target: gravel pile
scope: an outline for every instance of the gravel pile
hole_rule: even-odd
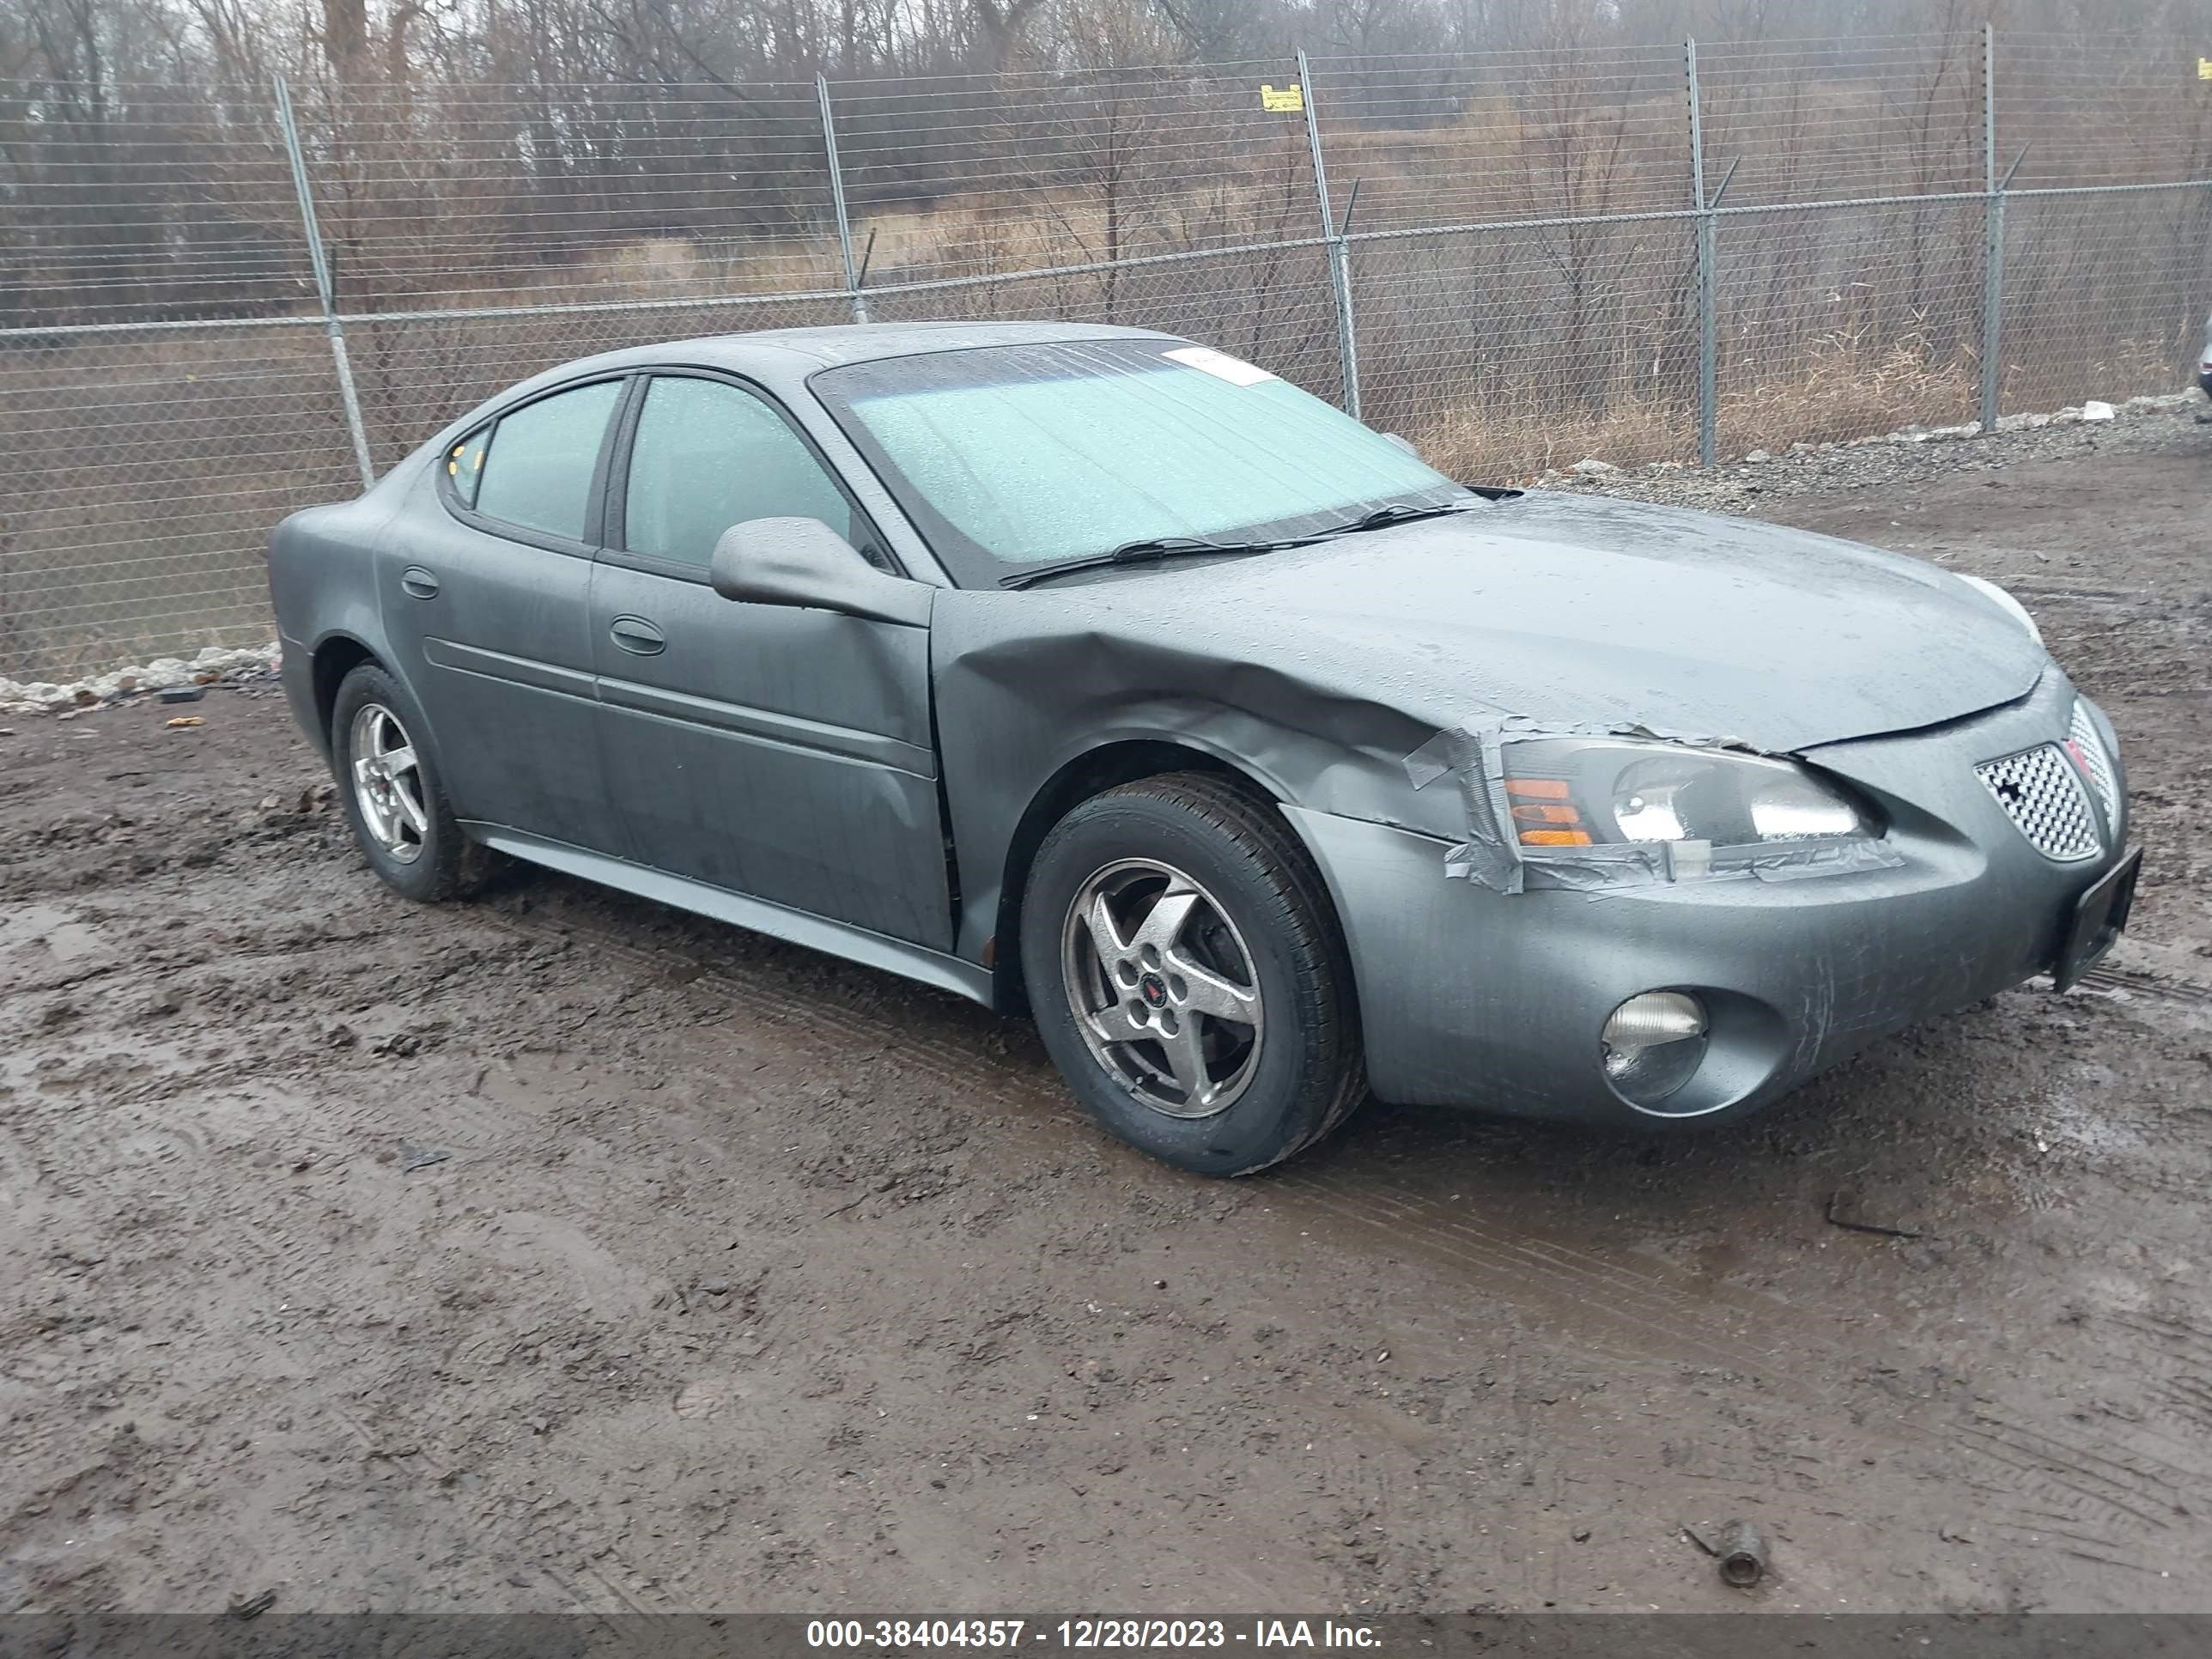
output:
[[[2026,462],[2159,450],[2194,424],[2204,403],[2196,392],[2136,398],[2118,405],[2091,404],[2052,414],[2007,416],[1996,433],[1984,436],[1975,427],[1918,428],[1841,443],[1798,444],[1777,455],[1762,451],[1708,471],[1675,461],[1620,469],[1593,458],[1537,481],[1544,488],[1586,491],[1721,513],[1753,514],[1772,498],[1869,489],[1905,489],[1950,473],[1998,469]]]
[[[281,660],[278,647],[273,643],[266,647],[234,648],[207,647],[189,659],[169,657],[70,682],[17,682],[0,676],[0,714],[58,713],[100,706],[174,688],[266,678],[274,674]]]

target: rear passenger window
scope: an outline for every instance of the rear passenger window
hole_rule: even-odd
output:
[[[584,540],[592,481],[605,429],[623,387],[619,380],[596,383],[538,400],[500,418],[494,428],[489,447],[479,464],[480,475],[472,504],[478,513],[523,528],[573,540]],[[453,475],[458,489],[460,474]]]
[[[624,528],[626,550],[705,568],[721,534],[735,524],[759,518],[792,516],[819,519],[880,565],[884,556],[872,545],[871,528],[815,454],[778,412],[761,398],[726,383],[690,377],[663,376],[651,381],[636,427],[628,472]]]

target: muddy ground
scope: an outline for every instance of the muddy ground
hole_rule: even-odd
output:
[[[1903,484],[1795,470],[1735,504],[1945,560],[2013,585],[2128,740],[2139,833],[2152,848],[2135,937],[2094,984],[2063,999],[2029,988],[1889,1042],[1739,1132],[1660,1140],[1370,1107],[1333,1143],[1281,1173],[1226,1186],[1182,1176],[1120,1149],[1075,1115],[1030,1030],[902,981],[546,875],[519,876],[468,908],[415,908],[380,889],[349,849],[315,763],[266,689],[217,690],[187,730],[154,704],[0,721],[0,1608],[210,1610],[271,1589],[281,1608],[1224,1612],[1502,1608],[2212,1609],[2212,839],[2210,428],[2177,416],[2039,447],[1958,445]],[[1747,1516],[1775,1539],[1776,1575],[1751,1598],[1723,1589],[1683,1530]]]

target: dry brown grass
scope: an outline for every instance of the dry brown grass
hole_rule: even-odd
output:
[[[1964,349],[1947,357],[1937,356],[1922,339],[1906,339],[1881,349],[1843,334],[1817,337],[1796,354],[1793,373],[1759,373],[1758,364],[1740,365],[1723,379],[1717,415],[1719,453],[1732,458],[1758,449],[1779,450],[1796,441],[1832,441],[1894,431],[1911,425],[1943,425],[1973,419],[1978,404],[1978,363]]]
[[[2037,340],[2021,343],[2030,349],[2008,346],[1999,401],[2004,412],[2049,410],[2080,401],[2084,396],[2120,398],[2138,392],[2166,392],[2182,389],[2191,382],[2187,363],[2198,336],[2193,323],[2185,323],[2176,337],[2162,339],[2131,337],[2101,344],[2077,335],[2063,342]]]
[[[1724,376],[1717,419],[1717,448],[1724,459],[1801,442],[1837,441],[1891,432],[1912,425],[1941,425],[1972,420],[1978,409],[1978,368],[1970,352],[1936,360],[1923,342],[1910,339],[1875,351],[1845,336],[1829,336],[1802,348],[1788,373],[1767,372],[1745,384],[1741,378],[1753,365],[1731,368]],[[1460,478],[1523,481],[1592,457],[1624,467],[1663,460],[1695,460],[1697,429],[1694,404],[1619,394],[1598,409],[1559,405],[1551,388],[1532,386],[1528,395],[1454,409],[1410,433],[1431,463]],[[2126,387],[2155,382],[2140,376],[2112,382]]]
[[[733,293],[757,294],[806,291],[834,282],[829,250],[793,240],[759,241],[728,245],[696,244],[672,238],[625,245],[593,256],[575,272],[573,299],[582,301],[709,298]]]
[[[1042,185],[946,198],[925,211],[879,207],[855,216],[853,229],[856,258],[866,249],[870,280],[878,284],[939,277],[1007,275],[1310,232],[1312,222],[1303,197],[1287,222],[1280,209],[1281,185],[1226,171],[1201,188],[1169,191],[1133,179],[1110,195],[1103,185]],[[832,291],[845,280],[834,234],[826,224],[814,234],[756,235],[721,241],[665,237],[611,243],[573,253],[558,264],[538,268],[491,252],[478,270],[456,270],[440,243],[385,229],[367,290],[382,289],[380,310],[675,301]]]
[[[1542,406],[1534,393],[1524,399],[1495,398],[1450,410],[1408,433],[1426,461],[1452,477],[1474,483],[1522,482],[1591,456],[1623,466],[1694,455],[1695,412],[1656,401],[1623,398],[1598,411]]]

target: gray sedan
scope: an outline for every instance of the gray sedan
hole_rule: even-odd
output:
[[[270,565],[292,708],[332,764],[368,865],[412,898],[459,896],[502,854],[847,957],[1033,1018],[1075,1095],[1115,1133],[1183,1169],[1232,1176],[1284,1159],[1325,1134],[1366,1097],[1659,1127],[1740,1116],[1874,1039],[2044,974],[2070,985],[2124,926],[2136,870],[2113,730],[2048,656],[2028,615],[2000,589],[1899,556],[1782,528],[1611,501],[1467,486],[1261,368],[1168,335],[1102,326],[933,325],[808,330],[696,340],[584,359],[515,386],[441,431],[358,500],[294,514],[275,532]]]

